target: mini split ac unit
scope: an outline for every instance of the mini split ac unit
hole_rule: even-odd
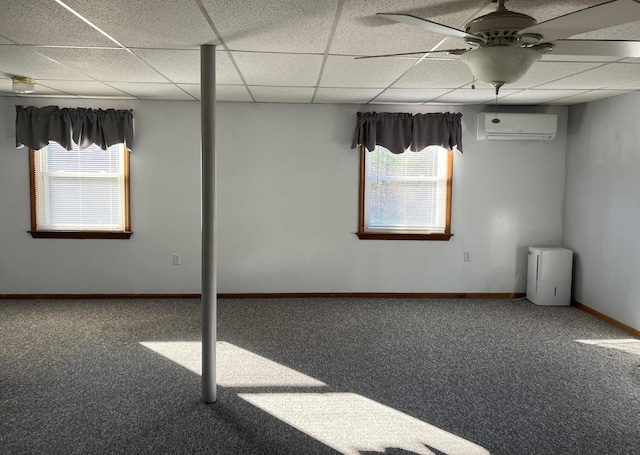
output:
[[[502,140],[525,141],[549,141],[555,138],[557,130],[557,114],[532,114],[510,113],[495,114],[491,113],[479,113],[477,117],[477,140]],[[497,118],[499,122],[494,121]]]

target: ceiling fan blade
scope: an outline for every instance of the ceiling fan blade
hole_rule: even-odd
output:
[[[383,17],[394,21],[418,27],[426,30],[445,35],[458,38],[474,40],[475,41],[484,41],[484,39],[479,36],[467,33],[461,30],[457,29],[441,24],[423,19],[419,17],[407,14],[381,13],[377,13],[377,16]]]
[[[519,31],[519,35],[532,33],[543,36],[543,41],[548,42],[566,38],[579,34],[612,26],[619,25],[640,20],[640,2],[636,0],[617,0],[594,6],[546,21]]]
[[[626,57],[640,57],[640,41],[610,40],[560,40],[552,42],[553,48],[552,53],[556,55],[579,55],[602,56],[611,56],[623,58]]]
[[[421,56],[426,54],[439,53],[445,53],[453,55],[459,55],[469,50],[470,49],[448,49],[446,50],[440,50],[426,51],[416,52],[400,53],[379,55],[363,56],[355,57],[355,59],[366,59],[377,58],[396,57],[400,57]],[[420,57],[416,57],[419,59]]]

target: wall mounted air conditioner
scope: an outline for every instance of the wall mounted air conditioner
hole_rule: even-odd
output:
[[[532,114],[510,113],[498,113],[497,117],[500,121],[495,123],[496,114],[492,113],[479,113],[477,117],[477,140],[502,140],[525,141],[549,141],[555,138],[557,130],[557,114]]]

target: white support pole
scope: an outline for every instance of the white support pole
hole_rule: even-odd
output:
[[[202,192],[202,259],[201,300],[202,322],[202,383],[201,402],[206,403],[215,402],[217,398],[216,385],[216,371],[217,313],[216,308],[217,298],[216,239],[215,235],[216,223],[216,166],[215,143],[215,94],[216,90],[215,71],[215,45],[201,45],[201,166],[202,174],[201,178]]]

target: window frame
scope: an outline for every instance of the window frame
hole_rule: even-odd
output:
[[[131,229],[130,198],[130,160],[128,148],[122,146],[123,150],[124,180],[124,231],[89,230],[85,231],[77,230],[38,230],[36,217],[37,213],[36,205],[35,156],[37,150],[29,149],[29,169],[30,191],[31,219],[31,228],[28,232],[34,238],[53,238],[76,239],[129,239],[133,233]]]
[[[366,163],[366,155],[368,152],[365,146],[361,144],[360,149],[359,202],[358,227],[356,234],[360,240],[424,240],[447,241],[454,235],[451,232],[451,218],[453,175],[453,159],[454,151],[450,149],[447,153],[447,186],[445,221],[445,231],[436,233],[423,232],[412,230],[406,230],[391,228],[385,231],[376,230],[377,232],[368,231],[365,226],[365,211]]]

